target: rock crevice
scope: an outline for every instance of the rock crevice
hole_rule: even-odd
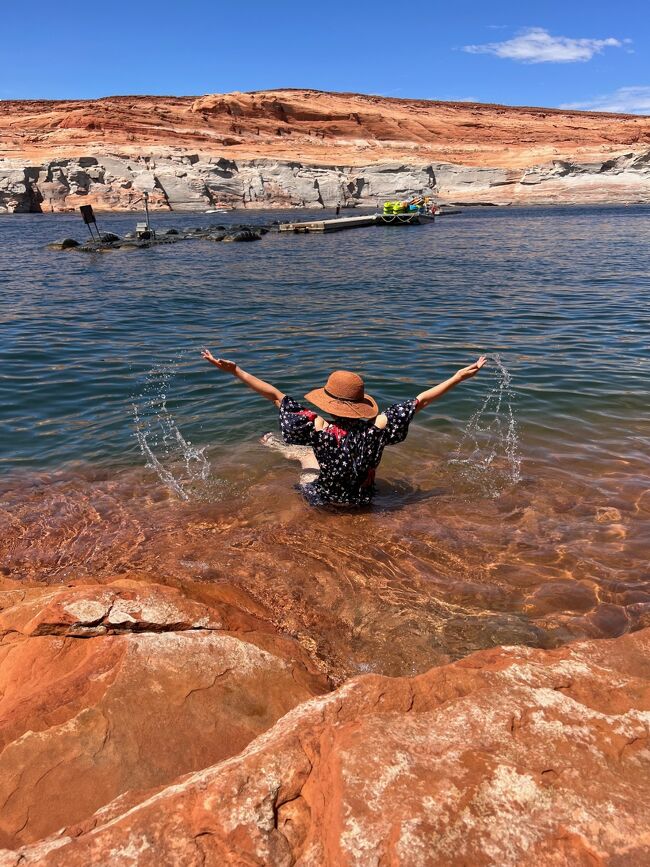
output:
[[[330,688],[325,678],[314,673],[310,663],[298,646],[268,632],[257,633],[241,614],[241,632],[232,629],[233,612],[190,600],[173,588],[122,581],[117,584],[0,592],[0,804],[0,847],[12,847],[41,839],[59,828],[87,821],[94,811],[118,798],[170,783],[181,774],[198,770],[235,754],[297,704]]]

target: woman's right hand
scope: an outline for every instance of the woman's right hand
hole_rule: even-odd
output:
[[[455,375],[459,381],[463,381],[476,375],[485,364],[487,360],[485,356],[480,356],[477,361],[470,365],[457,371]]]
[[[236,372],[237,365],[235,362],[219,358],[215,358],[208,349],[204,349],[201,354],[203,358],[217,367],[221,370],[233,374]]]

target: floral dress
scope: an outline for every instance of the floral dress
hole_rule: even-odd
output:
[[[369,505],[375,492],[374,477],[385,447],[405,441],[417,404],[416,398],[395,404],[385,411],[388,421],[384,429],[376,427],[373,419],[338,419],[323,430],[317,431],[314,424],[317,414],[299,404],[290,397],[285,395],[279,407],[279,419],[281,434],[286,444],[312,446],[320,469],[318,477],[312,482],[300,486],[301,491],[312,505],[334,504],[356,506]]]

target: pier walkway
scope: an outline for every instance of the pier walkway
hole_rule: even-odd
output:
[[[298,233],[317,232],[331,232],[360,227],[375,225],[377,221],[377,214],[349,217],[342,217],[330,219],[283,223],[279,225],[280,232],[294,232]]]

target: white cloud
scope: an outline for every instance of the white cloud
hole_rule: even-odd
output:
[[[640,114],[650,115],[650,86],[630,86],[620,88],[612,93],[603,95],[587,101],[562,104],[559,108],[619,113]]]
[[[463,50],[469,53],[484,53],[525,63],[535,63],[550,62],[559,63],[587,61],[607,47],[621,48],[630,41],[610,37],[603,39],[575,38],[553,35],[543,28],[526,28],[514,37],[506,41],[464,46]]]

